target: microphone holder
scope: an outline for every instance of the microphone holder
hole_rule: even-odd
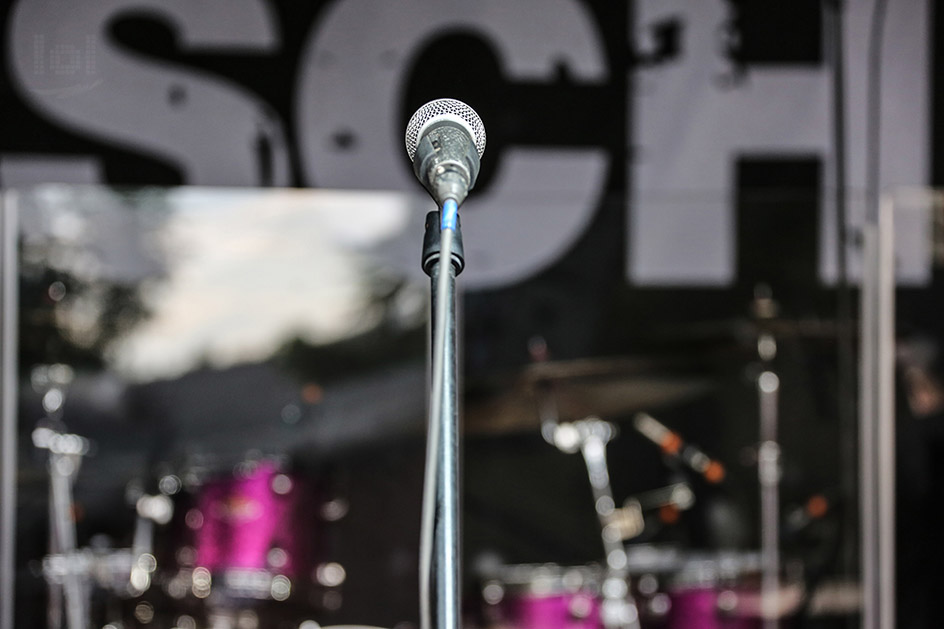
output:
[[[432,377],[435,386],[431,387],[429,407],[429,442],[427,446],[427,473],[434,472],[425,481],[428,487],[432,481],[435,488],[435,505],[432,512],[433,526],[432,560],[435,589],[436,629],[458,629],[460,624],[461,558],[459,499],[459,476],[460,444],[458,400],[456,277],[464,267],[462,239],[456,208],[451,209],[455,221],[446,229],[441,228],[441,212],[427,213],[421,266],[431,279]],[[450,264],[440,264],[443,248],[448,252]],[[445,337],[445,344],[435,341],[443,333]],[[429,565],[421,565],[420,570],[431,570]],[[437,379],[441,386],[437,395]],[[426,503],[424,509],[433,506]]]
[[[431,278],[433,292],[432,297],[434,305],[437,286],[435,282],[438,276],[438,265],[441,251],[442,233],[440,228],[441,222],[439,211],[430,211],[426,217],[422,257],[422,266],[425,273]],[[455,276],[459,275],[465,267],[463,241],[461,231],[461,222],[457,216],[456,225],[450,253]]]

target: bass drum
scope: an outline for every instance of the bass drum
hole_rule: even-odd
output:
[[[762,601],[760,585],[760,558],[758,553],[732,553],[694,555],[687,558],[678,572],[670,579],[669,594],[671,606],[666,616],[665,625],[666,629],[759,629],[763,626]],[[775,593],[773,614],[778,620],[778,627],[788,627],[786,619],[798,604],[801,595],[799,587],[781,586]]]
[[[286,600],[297,590],[310,584],[315,566],[314,542],[318,535],[317,498],[304,480],[284,470],[277,460],[242,461],[226,473],[204,473],[179,494],[171,528],[172,552],[162,563],[176,572],[169,582],[169,593],[175,597],[193,596],[202,599],[222,596],[228,599]]]

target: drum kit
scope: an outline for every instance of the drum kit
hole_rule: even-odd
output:
[[[31,433],[34,447],[47,453],[50,497],[49,551],[42,563],[42,574],[48,586],[47,626],[53,629],[172,627],[179,629],[251,629],[270,626],[266,619],[278,617],[280,622],[305,629],[321,626],[310,619],[312,611],[329,610],[340,606],[340,588],[347,576],[342,564],[315,561],[318,549],[312,548],[316,525],[344,518],[347,508],[342,500],[320,500],[318,489],[290,469],[284,456],[244,458],[234,465],[205,457],[194,457],[186,464],[159,477],[154,493],[146,493],[138,482],[129,483],[126,497],[135,519],[131,548],[112,548],[99,537],[84,549],[77,546],[74,487],[83,458],[95,449],[87,438],[66,432],[61,414],[73,373],[67,365],[37,366],[31,375],[34,389],[40,390],[45,416]]]
[[[822,496],[786,517],[780,512],[781,450],[778,440],[780,379],[774,369],[778,339],[834,340],[837,327],[819,321],[787,322],[774,318],[775,312],[766,312],[727,328],[713,323],[688,332],[702,338],[736,340],[749,350],[748,373],[756,394],[757,441],[749,445],[758,507],[758,548],[737,546],[699,550],[676,544],[645,542],[647,529],[673,524],[700,499],[699,488],[725,485],[727,467],[648,412],[699,397],[712,388],[705,376],[685,376],[685,360],[598,359],[548,362],[544,341],[537,338],[531,348],[533,363],[520,374],[514,384],[493,396],[478,395],[466,409],[467,432],[502,433],[516,430],[538,432],[547,443],[564,453],[582,455],[594,503],[590,504],[599,522],[600,560],[582,565],[485,563],[477,573],[482,607],[478,625],[490,629],[767,629],[790,626],[816,601],[818,615],[837,616],[856,614],[858,598],[810,590],[802,554],[784,558],[780,523],[800,519],[806,524],[825,516],[829,505]],[[656,447],[673,469],[684,468],[690,478],[632,496],[618,506],[611,486],[606,445],[616,439],[625,423]]]
[[[638,543],[653,512],[664,523],[673,523],[696,502],[695,483],[683,481],[632,496],[617,506],[607,462],[607,444],[619,437],[620,426],[588,412],[595,407],[603,416],[628,417],[635,431],[661,450],[663,455],[707,485],[723,483],[726,467],[644,410],[697,397],[711,388],[703,377],[677,375],[679,365],[668,362],[656,369],[652,362],[616,359],[533,363],[514,388],[466,410],[470,432],[521,429],[539,431],[546,442],[566,454],[581,454],[585,466],[599,526],[601,561],[573,567],[555,564],[489,565],[478,574],[483,605],[481,626],[491,629],[743,629],[779,626],[800,605],[800,580],[785,586],[775,541],[773,551],[720,550],[716,552],[681,551],[677,546]],[[778,472],[767,468],[759,473],[776,484]],[[539,350],[531,356],[545,354],[538,339]],[[775,407],[768,402],[765,407],[769,413]],[[658,372],[677,373],[663,377]]]
[[[804,604],[803,563],[781,561],[779,496],[780,462],[777,440],[777,376],[768,368],[777,346],[770,335],[758,338],[759,358],[765,367],[757,376],[760,441],[756,448],[760,548],[700,551],[645,541],[645,533],[654,519],[669,527],[699,500],[699,487],[725,483],[727,467],[651,414],[664,405],[697,398],[712,388],[703,376],[678,376],[678,363],[617,359],[546,361],[546,347],[538,340],[532,348],[534,362],[494,394],[471,389],[465,399],[464,426],[467,435],[533,433],[561,453],[582,457],[599,535],[600,560],[579,565],[490,563],[474,569],[475,600],[467,602],[466,625],[489,629],[743,629],[781,627]],[[49,547],[42,573],[49,586],[48,627],[68,629],[150,627],[249,629],[272,626],[312,629],[321,627],[312,616],[339,607],[347,570],[337,563],[316,560],[327,555],[312,546],[319,524],[344,518],[345,505],[321,496],[317,487],[292,470],[284,456],[255,456],[225,465],[196,458],[160,476],[151,494],[138,487],[127,496],[136,522],[130,548],[77,548],[72,489],[83,458],[92,446],[85,438],[66,432],[60,416],[72,373],[66,366],[54,365],[35,369],[32,383],[41,390],[46,416],[33,432],[33,444],[48,456],[51,519]],[[619,438],[623,422],[691,478],[639,493],[618,504],[607,459],[607,445]],[[96,599],[107,617],[104,624],[90,625]],[[102,607],[95,591],[122,602]]]

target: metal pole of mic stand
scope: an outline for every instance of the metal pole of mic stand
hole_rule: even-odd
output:
[[[427,461],[427,470],[435,473],[424,482],[435,482],[434,531],[432,557],[435,567],[436,629],[458,629],[460,624],[460,566],[461,557],[459,499],[459,441],[456,286],[455,279],[464,266],[462,241],[454,202],[447,200],[443,212],[444,220],[438,211],[427,214],[423,251],[423,269],[431,278],[433,358],[432,387],[429,414],[429,440],[427,455],[436,459]],[[448,264],[441,263],[442,252],[449,256]],[[421,566],[422,571],[430,566]]]

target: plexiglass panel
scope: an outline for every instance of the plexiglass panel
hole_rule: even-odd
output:
[[[417,474],[425,431],[428,280],[420,268],[425,202],[401,193],[185,188],[120,189],[53,185],[6,192],[7,213],[18,220],[15,278],[19,351],[7,392],[17,397],[16,601],[19,620],[46,618],[50,626],[217,626],[255,615],[297,624],[311,618],[338,618],[345,562],[324,552],[327,536],[348,535],[349,556],[371,551],[379,557],[414,547],[420,478]],[[362,500],[356,517],[348,516],[358,466],[345,466],[351,458],[394,465],[375,452],[396,446],[409,458],[387,477],[398,483],[398,505]],[[345,613],[385,606],[401,617],[412,617],[417,605],[411,597],[377,595],[390,577],[385,568],[350,579],[355,592],[370,593],[370,604],[349,595]],[[390,539],[363,540],[359,532],[380,508],[392,513]],[[415,241],[413,260],[397,257],[407,239]]]

